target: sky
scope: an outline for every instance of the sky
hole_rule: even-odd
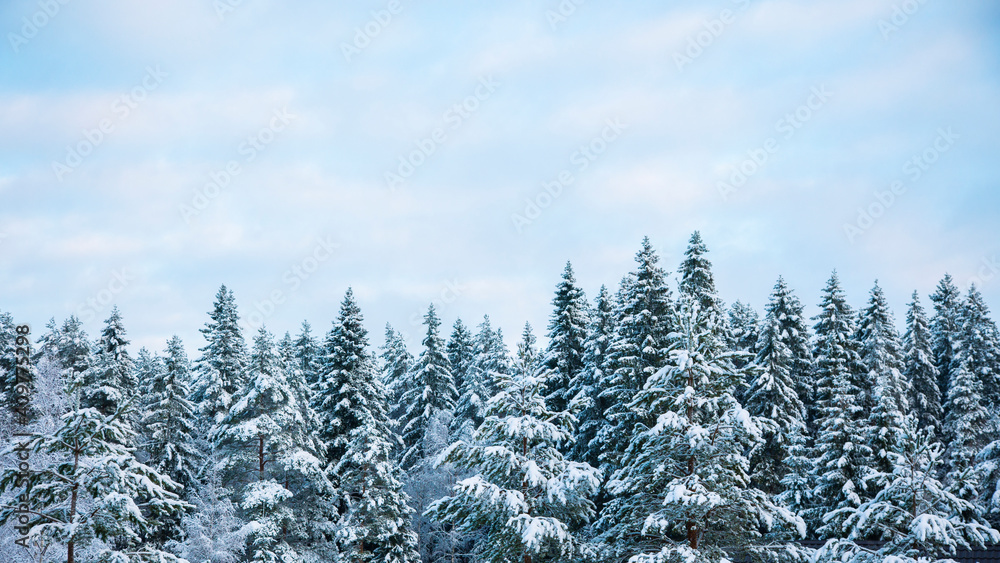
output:
[[[926,298],[946,271],[964,288],[976,282],[992,309],[1000,308],[1000,165],[1000,5],[990,1],[897,0],[731,0],[603,3],[578,0],[479,2],[209,0],[13,0],[0,3],[0,305],[40,336],[48,319],[77,315],[94,337],[114,305],[120,308],[133,345],[161,351],[170,335],[181,335],[193,357],[220,284],[233,290],[248,333],[262,324],[280,335],[308,319],[319,336],[329,331],[347,287],[353,288],[376,346],[389,322],[418,350],[422,314],[433,301],[447,328],[459,317],[473,327],[487,313],[512,346],[527,320],[543,338],[554,290],[567,260],[590,298],[632,270],[643,236],[649,236],[667,270],[676,270],[692,231],[703,233],[722,298],[763,308],[777,277],[782,274],[813,315],[825,281],[836,268],[853,306],[861,308],[877,278],[901,323],[912,291]]]

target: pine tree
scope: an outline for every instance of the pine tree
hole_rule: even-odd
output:
[[[946,274],[930,297],[934,305],[935,313],[931,321],[931,329],[935,366],[938,370],[939,377],[938,381],[941,397],[948,397],[948,384],[953,379],[950,371],[953,364],[955,341],[961,328],[961,293],[955,285],[951,276]]]
[[[471,333],[461,320],[457,319],[454,323],[452,333],[447,343],[446,349],[456,389],[462,389],[474,361],[475,352]]]
[[[431,450],[425,440],[431,421],[443,413],[453,413],[457,396],[444,343],[439,334],[440,322],[432,303],[424,317],[424,323],[427,327],[426,335],[422,343],[424,348],[412,369],[409,377],[413,386],[405,391],[401,403],[407,405],[402,434],[405,447],[401,462],[404,469],[408,469],[437,452]]]
[[[84,382],[82,389],[82,406],[86,408],[96,408],[103,416],[110,416],[131,400],[137,385],[132,360],[128,353],[128,342],[119,311],[115,306],[106,322],[100,338],[95,345],[92,364],[83,376]],[[131,420],[124,420],[123,423],[131,423]]]
[[[537,363],[539,359],[539,354],[536,346],[537,342],[537,338],[533,335],[533,330],[529,322],[526,322],[523,328],[521,338],[517,346],[515,355],[514,370],[526,372],[537,369]]]
[[[194,405],[188,400],[191,366],[180,338],[174,335],[167,343],[161,369],[153,370],[143,390],[142,426],[148,433],[149,439],[146,448],[151,458],[149,464],[157,471],[166,475],[186,489],[195,483],[200,454],[195,445],[196,427],[196,415]]]
[[[245,385],[247,358],[245,342],[239,326],[239,319],[233,293],[223,285],[217,293],[213,311],[209,314],[211,319],[201,331],[207,343],[201,350],[202,354],[196,363],[195,400],[210,424],[219,425],[235,401],[235,395]]]
[[[14,389],[18,382],[15,351],[17,347],[17,337],[15,324],[12,315],[6,312],[0,312],[0,403],[5,407],[14,408]]]
[[[381,371],[383,384],[386,389],[390,418],[398,424],[406,410],[401,401],[404,392],[410,386],[409,373],[414,360],[413,356],[407,349],[406,344],[402,336],[387,323],[385,331],[385,340],[380,349]]]
[[[686,294],[681,297],[673,324],[676,328],[669,365],[652,375],[630,405],[642,421],[625,455],[622,468],[614,474],[609,486],[615,496],[601,517],[600,527],[605,530],[604,537],[612,542],[613,555],[638,563],[721,561],[726,555],[723,549],[732,546],[753,546],[762,531],[783,529],[805,535],[804,523],[790,512],[775,505],[766,494],[750,485],[750,463],[745,454],[762,443],[762,430],[771,423],[749,414],[734,396],[745,375],[732,368],[732,352],[727,352],[715,333],[714,311],[703,311],[698,297]]]
[[[70,380],[79,388],[78,384],[82,384],[85,372],[90,368],[92,360],[92,347],[87,335],[83,329],[81,321],[76,316],[70,316],[60,328],[54,344],[56,355],[63,369],[68,370]]]
[[[672,306],[670,290],[666,283],[666,273],[656,264],[659,260],[647,236],[635,258],[639,268],[623,280],[616,299],[615,322],[615,334],[608,353],[608,384],[600,397],[608,407],[604,414],[608,424],[598,431],[597,438],[602,451],[601,462],[607,475],[620,468],[619,459],[628,445],[637,418],[627,406],[646,380],[664,366],[667,358],[668,336],[671,332],[670,319]]]
[[[508,563],[517,559],[527,563],[557,559],[575,560],[580,552],[580,544],[571,531],[573,527],[585,523],[594,515],[593,505],[588,497],[595,493],[600,481],[599,472],[587,464],[567,461],[559,451],[560,444],[571,439],[573,418],[568,412],[555,412],[547,408],[544,393],[548,371],[533,371],[530,350],[533,344],[528,338],[522,347],[520,366],[514,375],[495,373],[496,384],[500,390],[489,402],[488,415],[471,440],[455,442],[440,454],[443,462],[474,472],[473,476],[458,483],[450,496],[438,500],[427,510],[428,514],[468,532],[485,531],[477,550],[481,558],[492,563]]]
[[[707,318],[714,318],[718,329],[724,334],[726,328],[724,310],[724,306],[717,292],[712,271],[712,264],[706,257],[708,250],[701,236],[699,231],[695,231],[690,238],[688,247],[685,253],[685,258],[679,269],[680,280],[679,285],[680,293],[698,298],[701,309]]]
[[[339,315],[326,339],[322,370],[314,392],[314,408],[320,418],[319,438],[323,444],[327,461],[331,469],[337,464],[347,448],[350,432],[360,424],[361,409],[370,409],[372,403],[376,400],[370,380],[373,376],[373,365],[367,351],[368,339],[361,311],[349,287],[341,304]]]
[[[310,435],[308,421],[302,416],[303,406],[297,402],[301,392],[291,385],[276,351],[273,337],[262,327],[256,337],[247,370],[247,384],[239,393],[239,397],[212,436],[216,447],[223,456],[220,462],[227,483],[247,483],[242,490],[241,509],[251,523],[251,532],[248,537],[248,550],[251,561],[270,561],[293,560],[298,556],[283,532],[296,524],[296,518],[291,506],[296,484],[305,483],[311,485],[302,489],[330,493],[331,488],[323,473],[318,441]]]
[[[782,308],[788,295],[779,284],[772,296],[758,341],[755,346],[759,350],[752,363],[752,368],[745,370],[753,377],[745,396],[746,409],[753,416],[769,421],[770,425],[764,432],[764,444],[754,452],[752,481],[756,487],[772,495],[782,492],[781,484],[790,469],[787,461],[797,452],[793,449],[803,446],[807,438],[806,409],[797,392],[796,368],[800,367],[799,360],[790,345],[798,344],[786,328],[789,320]]]
[[[911,428],[906,428],[889,456],[892,471],[880,473],[877,478],[878,494],[858,507],[845,507],[836,512],[834,519],[842,522],[843,539],[828,543],[817,556],[818,561],[838,561],[856,563],[872,563],[890,561],[901,563],[925,562],[953,557],[959,549],[983,548],[985,544],[1000,541],[1000,535],[978,516],[976,506],[950,492],[937,480],[943,449],[940,444],[931,442],[927,433],[918,434]],[[878,547],[861,547],[854,542],[872,538],[885,542]]]
[[[817,378],[817,432],[813,456],[816,506],[805,518],[812,524],[824,523],[817,531],[821,537],[836,537],[842,522],[837,520],[826,520],[825,516],[844,508],[857,508],[863,501],[865,483],[872,473],[871,461],[872,451],[867,444],[866,427],[867,412],[863,400],[860,375],[863,371],[854,336],[856,332],[854,312],[846,301],[835,271],[825,288],[815,326],[816,342],[814,353]]]
[[[959,349],[955,350],[955,360],[956,365],[967,364],[967,369],[976,374],[983,387],[983,404],[995,412],[1000,406],[1000,336],[997,326],[990,317],[990,312],[979,290],[973,285],[969,290],[962,307]]]
[[[595,467],[599,465],[601,449],[597,436],[601,429],[608,425],[604,415],[609,406],[601,395],[607,384],[606,378],[609,349],[615,332],[614,303],[606,287],[602,285],[596,299],[585,346],[584,367],[570,385],[571,396],[587,398],[586,407],[577,415],[579,421],[577,432],[570,455],[570,459],[588,463]]]
[[[110,415],[104,415],[95,408],[84,408],[74,405],[54,430],[35,434],[23,443],[12,444],[7,451],[26,451],[35,464],[26,482],[16,467],[5,470],[0,478],[0,494],[15,489],[27,496],[21,499],[30,511],[29,521],[20,523],[29,530],[28,535],[65,546],[67,563],[75,563],[78,551],[88,547],[95,539],[105,543],[96,555],[99,561],[155,561],[178,562],[175,557],[144,541],[154,523],[189,508],[174,492],[178,487],[170,478],[137,461],[130,449],[124,445],[133,441],[135,434],[126,420],[130,406],[126,402]],[[0,510],[0,525],[20,516],[16,506],[2,506]],[[75,393],[72,380],[68,391]]]
[[[912,410],[916,417],[918,428],[933,429],[932,437],[939,436],[942,430],[944,421],[941,391],[939,384],[938,371],[934,364],[934,354],[932,348],[932,337],[924,310],[920,303],[919,294],[914,290],[906,319],[907,328],[904,338],[904,379],[910,382],[910,401]]]
[[[577,286],[571,264],[567,262],[552,302],[553,310],[548,326],[548,344],[540,359],[540,368],[552,372],[547,378],[547,399],[552,409],[557,412],[567,410],[573,397],[570,388],[573,380],[577,378],[584,366],[585,345],[589,320],[589,307],[583,290]]]
[[[350,561],[394,563],[416,563],[421,560],[417,550],[417,536],[411,529],[412,509],[407,505],[408,497],[402,490],[402,471],[394,460],[393,451],[398,448],[399,438],[392,432],[382,386],[371,368],[357,371],[352,383],[365,389],[364,394],[372,400],[358,407],[354,413],[359,423],[350,430],[347,448],[331,472],[339,478],[339,496],[343,498],[346,509],[339,522],[337,535],[341,542],[343,551]]]
[[[312,335],[311,326],[307,321],[303,321],[299,335],[296,339],[294,344],[295,348],[295,357],[298,363],[298,369],[301,370],[306,382],[310,387],[314,386],[319,376],[319,372],[321,368],[320,358],[322,351],[316,340]]]
[[[891,472],[893,463],[889,456],[902,438],[903,428],[908,425],[910,385],[903,377],[903,351],[895,326],[895,321],[881,288],[877,282],[871,292],[868,305],[861,315],[857,338],[862,363],[868,374],[865,380],[870,386],[873,406],[867,421],[867,444],[873,449],[875,468],[884,473]]]

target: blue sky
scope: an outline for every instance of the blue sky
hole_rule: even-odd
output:
[[[219,284],[233,288],[243,315],[281,334],[307,319],[325,334],[348,285],[353,287],[377,344],[388,321],[419,343],[419,313],[436,300],[447,326],[459,315],[471,325],[488,313],[512,343],[526,319],[544,333],[553,290],[567,259],[591,298],[603,282],[613,288],[629,269],[644,234],[659,248],[666,269],[676,268],[692,230],[702,230],[723,298],[763,306],[777,276],[783,274],[812,312],[831,270],[838,269],[854,306],[862,306],[875,279],[880,279],[900,321],[912,290],[926,296],[947,270],[964,286],[978,280],[991,307],[1000,307],[998,151],[1000,147],[1000,6],[986,1],[897,0],[650,2],[604,4],[596,2],[281,2],[264,0],[36,1],[0,3],[0,308],[35,326],[36,337],[47,319],[79,314],[93,336],[115,303],[121,308],[134,344],[160,350],[171,333],[181,335],[192,354]]]

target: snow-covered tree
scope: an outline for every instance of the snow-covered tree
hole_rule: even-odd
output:
[[[338,523],[337,536],[347,560],[354,562],[417,563],[420,559],[417,549],[417,537],[411,528],[412,509],[407,505],[408,497],[403,491],[402,472],[392,455],[400,438],[392,431],[383,389],[373,370],[365,369],[356,372],[354,384],[364,388],[372,401],[356,408],[357,426],[351,427],[346,449],[333,469],[339,484],[338,494],[347,508]]]
[[[320,418],[319,434],[329,468],[334,468],[346,450],[350,437],[350,432],[360,424],[364,410],[372,408],[372,403],[377,400],[374,385],[374,366],[367,350],[368,339],[361,311],[349,287],[340,306],[338,317],[326,338],[321,372],[314,390],[314,408]]]
[[[247,370],[247,384],[239,393],[239,397],[213,434],[213,438],[221,456],[220,464],[226,483],[237,485],[243,483],[240,506],[249,523],[248,550],[251,561],[291,561],[298,557],[287,541],[286,531],[297,522],[290,505],[296,489],[331,494],[331,488],[324,474],[320,457],[320,444],[309,432],[309,424],[298,401],[302,393],[291,385],[276,351],[272,336],[262,327],[256,337]]]
[[[245,342],[239,326],[239,318],[233,292],[222,285],[217,294],[210,320],[200,331],[207,342],[206,346],[200,349],[202,354],[196,363],[195,400],[204,416],[214,425],[219,425],[235,401],[237,392],[245,385],[246,377],[247,354]]]
[[[400,402],[405,391],[409,386],[409,373],[414,360],[413,356],[407,349],[405,341],[387,322],[385,330],[385,340],[380,349],[380,368],[383,383],[386,389],[391,419],[398,422],[406,412],[405,406]]]
[[[547,398],[553,411],[562,411],[567,410],[572,399],[571,384],[578,376],[584,366],[585,345],[589,320],[589,305],[583,290],[577,285],[571,263],[567,262],[552,302],[553,309],[548,326],[548,345],[541,355],[539,369],[549,370],[552,374],[547,377]]]
[[[712,271],[712,264],[707,258],[708,249],[703,240],[699,231],[695,231],[690,238],[688,247],[685,252],[685,259],[680,266],[678,273],[680,275],[679,288],[681,294],[689,295],[698,299],[702,311],[706,318],[716,317],[715,326],[726,337],[726,319],[724,305],[717,292]]]
[[[581,545],[572,532],[573,527],[586,522],[593,516],[593,505],[589,498],[599,487],[599,472],[587,464],[566,460],[560,452],[559,444],[572,439],[573,416],[566,412],[555,412],[547,408],[544,393],[548,371],[518,369],[514,375],[494,374],[499,392],[488,402],[488,415],[471,440],[456,442],[440,453],[440,461],[474,472],[473,476],[458,482],[450,495],[434,503],[427,513],[464,531],[483,531],[484,535],[477,546],[478,556],[492,563],[506,563],[516,560],[525,561],[573,560],[579,555]]]
[[[298,363],[298,368],[302,373],[308,386],[313,386],[317,381],[321,367],[321,361],[322,349],[313,336],[311,326],[308,321],[303,321],[300,332],[294,343],[295,349],[295,357]]]
[[[407,408],[404,418],[405,422],[402,432],[405,449],[401,461],[402,467],[409,469],[421,461],[438,453],[428,449],[428,443],[425,439],[431,420],[441,412],[453,413],[457,396],[444,344],[439,333],[440,322],[432,303],[423,319],[427,329],[422,343],[424,348],[411,370],[409,377],[412,386],[405,391],[401,401]]]
[[[533,330],[529,322],[526,322],[523,328],[520,341],[518,342],[514,359],[514,370],[521,372],[532,371],[536,369],[539,358],[538,350],[536,346],[537,342],[537,338],[533,335]]]
[[[13,408],[14,388],[18,382],[16,370],[16,358],[15,353],[17,336],[15,323],[11,314],[6,312],[0,312],[0,408]]]
[[[770,494],[777,494],[782,491],[781,483],[790,469],[788,462],[793,453],[793,449],[804,445],[807,437],[806,408],[799,397],[796,377],[800,359],[793,351],[791,346],[799,343],[787,330],[788,319],[783,308],[787,304],[787,295],[780,279],[779,284],[772,295],[758,340],[754,347],[759,350],[753,360],[751,369],[746,370],[752,378],[744,400],[748,412],[753,416],[768,420],[771,424],[763,430],[764,443],[754,451],[752,481],[756,487]]]
[[[453,376],[455,387],[460,391],[465,384],[465,380],[472,368],[475,357],[473,338],[471,333],[460,318],[454,322],[452,333],[447,343],[446,350]]]
[[[470,439],[475,430],[482,422],[486,415],[486,403],[494,393],[493,373],[509,373],[511,368],[509,354],[500,331],[493,330],[488,316],[484,316],[473,343],[473,360],[468,370],[463,384],[459,389],[459,396],[451,426],[452,440]]]
[[[937,286],[935,292],[929,296],[934,305],[935,313],[931,320],[931,333],[935,364],[938,370],[939,377],[938,382],[942,398],[946,399],[948,395],[948,385],[952,379],[951,370],[955,351],[956,341],[961,328],[962,298],[960,290],[955,286],[953,279],[950,275],[946,274]]]
[[[934,354],[932,348],[932,337],[924,309],[921,305],[918,292],[914,291],[906,319],[906,332],[903,339],[904,361],[904,379],[910,383],[910,404],[917,421],[918,428],[934,429],[932,436],[939,436],[942,430],[944,421],[941,389],[939,385],[938,370],[934,364]]]
[[[1000,534],[983,521],[973,504],[949,492],[937,478],[944,448],[938,443],[932,443],[927,432],[918,433],[907,427],[890,455],[891,471],[880,473],[876,479],[879,493],[858,507],[845,507],[830,515],[829,519],[841,521],[841,540],[830,541],[818,554],[817,560],[850,563],[911,563],[948,560],[960,549],[982,548],[986,543],[1000,542]],[[860,547],[856,541],[876,538],[884,543],[877,547]]]
[[[135,376],[133,362],[127,350],[129,344],[119,311],[115,306],[106,322],[100,338],[94,348],[92,364],[84,374],[81,401],[81,406],[95,409],[103,415],[108,416],[116,412],[136,394],[137,380]],[[129,409],[129,419],[136,410]],[[126,419],[122,423],[131,424],[132,420]]]
[[[26,451],[32,460],[31,474],[26,481],[17,468],[5,469],[0,478],[0,493],[15,489],[23,491],[22,504],[27,504],[29,520],[23,524],[31,541],[55,543],[65,548],[66,563],[75,563],[78,550],[100,541],[94,556],[100,562],[176,561],[175,557],[142,540],[157,520],[168,517],[188,507],[174,492],[178,487],[170,478],[137,461],[130,449],[124,445],[133,442],[134,432],[125,421],[130,405],[126,402],[110,415],[104,415],[95,408],[74,407],[61,417],[60,424],[52,431],[34,434],[25,441],[17,440],[6,448],[7,452]],[[0,525],[19,516],[18,507],[6,505],[0,508]]]
[[[572,382],[570,388],[572,396],[586,399],[583,410],[577,415],[578,421],[577,433],[570,455],[571,460],[586,462],[596,467],[600,464],[601,445],[597,438],[598,432],[608,424],[604,414],[608,407],[602,394],[607,385],[608,353],[614,334],[614,307],[613,298],[602,284],[595,302],[584,353],[584,367]]]
[[[229,491],[222,487],[219,472],[214,469],[215,462],[206,465],[207,472],[188,497],[195,507],[181,519],[181,527],[183,531],[183,539],[170,541],[165,545],[172,553],[192,563],[241,563],[246,549],[246,537],[251,530],[238,515],[237,506],[229,499]]]
[[[979,378],[983,389],[983,404],[994,410],[1000,407],[1000,335],[996,324],[990,317],[990,313],[981,293],[973,284],[969,289],[961,312],[961,326],[958,336],[958,342],[953,359],[953,368],[963,366]]]
[[[601,463],[607,475],[620,467],[618,460],[628,446],[636,420],[634,413],[627,406],[646,380],[665,365],[667,358],[668,336],[671,332],[670,319],[672,304],[664,270],[657,265],[659,259],[647,236],[635,258],[638,268],[623,279],[616,298],[615,333],[608,352],[608,383],[599,396],[608,406],[604,417],[609,423],[598,431],[597,436],[602,452]]]
[[[835,271],[824,290],[815,326],[816,342],[814,353],[817,378],[817,432],[814,451],[815,509],[805,516],[810,523],[826,522],[817,530],[821,537],[837,537],[841,528],[841,521],[824,519],[826,515],[844,508],[857,508],[863,501],[865,485],[873,470],[871,463],[872,453],[866,434],[867,412],[863,403],[863,392],[860,383],[863,370],[854,337],[856,332],[854,312],[846,301]]]
[[[641,421],[621,466],[608,485],[615,497],[602,514],[600,524],[616,558],[630,557],[632,563],[720,561],[726,557],[724,547],[753,546],[763,531],[785,530],[803,536],[806,527],[795,514],[774,504],[768,495],[750,485],[750,461],[745,454],[763,442],[762,430],[772,423],[749,414],[734,395],[745,376],[731,365],[732,354],[716,336],[715,312],[701,310],[701,300],[692,295],[682,295],[675,316],[669,364],[651,376],[629,406]]]
[[[873,462],[878,471],[891,472],[893,461],[888,457],[902,438],[903,428],[912,423],[907,419],[909,412],[910,385],[903,377],[903,351],[895,326],[895,321],[881,288],[877,282],[871,292],[868,306],[861,312],[857,338],[862,363],[868,374],[864,381],[871,385],[872,408],[867,419],[867,444],[871,447],[874,457]]]
[[[762,327],[758,313],[753,307],[740,301],[736,301],[730,308],[728,312],[729,332],[729,346],[731,350],[745,352],[751,355],[744,357],[734,357],[733,361],[737,367],[742,367],[754,358],[758,352],[757,345]]]

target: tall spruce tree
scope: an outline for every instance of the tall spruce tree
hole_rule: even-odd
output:
[[[518,560],[528,563],[557,560],[578,560],[581,544],[572,532],[573,528],[587,522],[593,515],[594,509],[589,497],[595,493],[600,481],[598,471],[586,464],[566,460],[560,452],[559,444],[572,438],[572,417],[569,413],[552,411],[546,404],[544,392],[549,371],[534,370],[528,352],[534,343],[525,338],[520,366],[513,375],[495,373],[496,384],[501,391],[489,401],[488,414],[471,441],[458,441],[441,453],[442,460],[474,473],[472,477],[459,481],[451,494],[430,506],[427,513],[466,532],[485,531],[477,547],[478,556],[492,563],[507,563]]]
[[[296,360],[306,382],[310,387],[314,386],[318,378],[321,367],[321,361],[322,349],[313,336],[311,326],[307,321],[303,321],[301,327],[300,332],[294,343]]]
[[[949,391],[948,385],[952,379],[951,372],[955,351],[956,342],[961,326],[961,306],[962,298],[960,290],[955,286],[953,279],[950,275],[946,274],[936,288],[935,292],[931,294],[930,298],[934,305],[935,313],[931,320],[931,331],[935,361],[939,376],[938,382],[942,398],[947,398]]]
[[[572,399],[571,384],[578,377],[584,366],[585,345],[590,312],[584,292],[576,283],[571,263],[567,262],[552,302],[553,309],[548,326],[548,344],[540,359],[540,368],[552,373],[547,378],[546,396],[552,410],[558,412],[567,410]]]
[[[407,410],[401,400],[403,395],[410,383],[409,375],[414,359],[412,355],[407,349],[405,341],[401,335],[387,323],[385,329],[385,339],[383,344],[380,348],[380,368],[383,384],[386,389],[390,418],[398,426],[401,419]]]
[[[876,470],[886,474],[892,471],[893,461],[890,456],[902,439],[904,428],[912,423],[908,420],[909,408],[910,384],[903,377],[903,351],[895,326],[895,321],[881,288],[877,282],[871,292],[868,306],[861,312],[857,338],[862,363],[868,374],[864,381],[870,384],[873,405],[867,420],[867,444],[872,448]]]
[[[615,319],[615,334],[608,353],[608,384],[599,397],[609,406],[605,412],[606,425],[597,432],[597,439],[601,448],[601,466],[608,475],[621,467],[619,460],[627,447],[637,420],[634,413],[627,406],[649,378],[666,364],[668,343],[668,336],[672,330],[670,318],[672,308],[671,293],[666,281],[666,273],[657,264],[659,259],[647,236],[635,258],[638,268],[623,279],[616,301]]]
[[[711,263],[707,258],[708,249],[703,240],[699,231],[695,231],[690,238],[688,247],[685,252],[685,259],[682,263],[678,272],[680,276],[679,287],[681,294],[689,295],[698,299],[701,309],[707,318],[716,317],[716,324],[719,329],[724,329],[726,321],[723,301],[719,298],[716,288]]]
[[[717,562],[727,557],[724,549],[735,545],[753,547],[764,531],[784,530],[804,535],[804,524],[793,513],[774,504],[768,495],[750,485],[750,462],[745,453],[761,445],[763,428],[772,423],[750,415],[737,400],[734,393],[746,376],[732,367],[732,354],[717,337],[713,311],[702,311],[699,297],[685,294],[678,300],[670,363],[650,377],[630,405],[642,421],[626,452],[622,467],[612,478],[610,487],[615,496],[602,515],[599,523],[617,561],[629,557],[632,563],[664,563],[670,561]]]
[[[196,363],[195,393],[194,397],[202,414],[206,417],[210,425],[219,425],[235,401],[237,392],[245,385],[246,377],[247,355],[246,346],[239,324],[239,319],[234,294],[223,284],[216,295],[213,311],[209,313],[210,319],[200,331],[207,342],[206,346],[200,349],[201,355]]]
[[[968,369],[977,375],[981,382],[984,394],[983,403],[995,413],[1000,407],[1000,335],[996,324],[990,317],[990,312],[981,293],[976,286],[972,284],[963,303],[961,319],[962,324],[959,335],[961,342],[961,356],[955,363],[966,363]],[[956,350],[956,358],[960,354]]]
[[[422,343],[424,348],[411,370],[409,377],[412,384],[404,393],[401,402],[407,409],[404,417],[405,421],[402,432],[404,444],[404,451],[401,461],[402,468],[408,469],[437,452],[432,450],[425,439],[432,421],[444,413],[453,414],[457,393],[446,353],[445,344],[439,335],[440,321],[432,303],[423,319],[427,331]]]
[[[446,349],[452,371],[455,387],[460,390],[463,386],[474,361],[475,354],[472,335],[461,319],[457,319],[453,326],[452,333],[447,343]]]
[[[82,389],[81,405],[86,408],[94,408],[103,415],[110,416],[132,399],[136,391],[137,380],[135,376],[133,362],[127,350],[128,343],[119,310],[115,307],[106,321],[100,337],[94,348],[92,364],[83,376],[84,382]],[[124,423],[131,424],[135,409],[133,408]]]
[[[762,330],[761,321],[757,312],[753,307],[740,301],[736,301],[730,308],[728,312],[728,321],[730,329],[729,336],[729,346],[730,350],[745,352],[750,355],[746,357],[733,357],[734,364],[738,367],[742,367],[748,364],[758,354],[757,344]]]
[[[938,370],[934,363],[934,355],[932,347],[932,336],[924,310],[920,302],[918,293],[914,291],[906,319],[906,332],[903,339],[904,359],[904,379],[910,383],[910,404],[919,428],[927,429],[934,428],[931,437],[940,437],[944,421],[942,399]]]
[[[314,409],[319,417],[319,436],[328,465],[331,471],[343,455],[350,440],[350,432],[360,424],[361,411],[372,408],[372,404],[378,400],[372,383],[374,367],[367,351],[368,339],[361,311],[349,287],[341,303],[338,316],[326,338],[321,371],[313,395]],[[335,475],[331,472],[330,477],[334,479]]]
[[[602,285],[595,302],[587,339],[585,343],[584,367],[571,383],[571,395],[587,399],[586,405],[578,415],[578,424],[576,437],[569,457],[576,461],[586,462],[595,467],[599,466],[601,449],[598,434],[607,424],[604,414],[609,406],[602,395],[607,385],[608,355],[615,328],[614,306],[613,299],[606,287]]]
[[[846,301],[835,271],[824,290],[815,326],[816,344],[814,351],[817,386],[817,432],[813,457],[816,506],[805,516],[810,525],[817,526],[819,535],[826,538],[838,536],[844,516],[840,519],[827,520],[826,516],[836,514],[839,509],[858,507],[864,501],[865,485],[873,470],[871,463],[872,453],[866,433],[868,411],[863,403],[863,392],[860,383],[864,369],[857,350],[855,314]]]

